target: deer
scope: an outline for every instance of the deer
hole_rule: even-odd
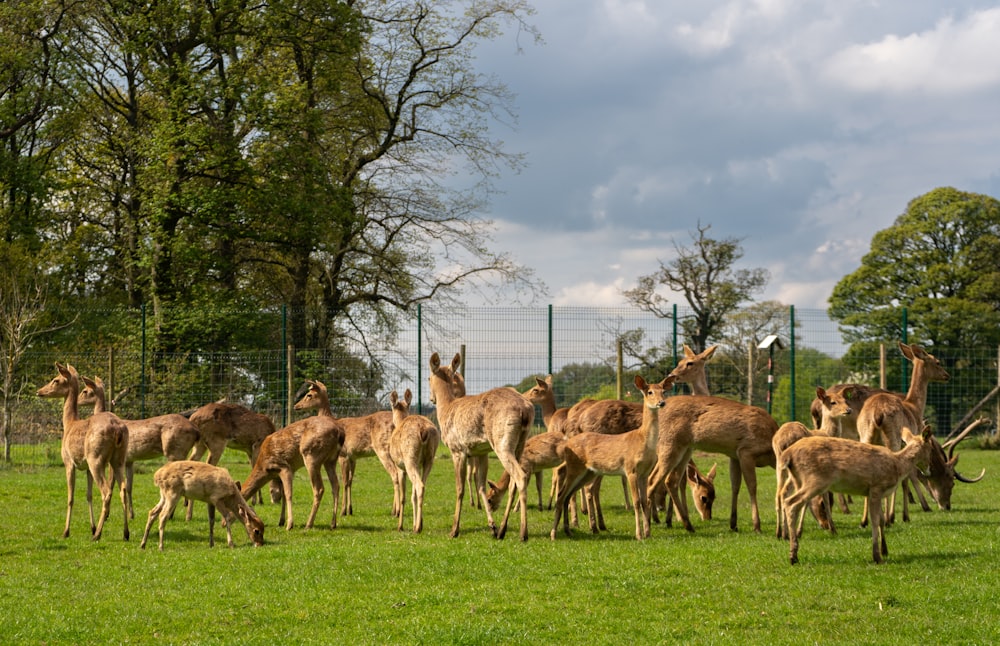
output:
[[[380,462],[389,474],[391,479],[395,479],[395,466],[389,454],[389,441],[393,428],[393,411],[377,411],[368,415],[357,417],[346,417],[338,418],[344,427],[345,435],[339,458],[343,484],[343,494],[340,513],[344,516],[353,515],[353,483],[357,460],[377,455]],[[398,512],[394,504],[393,515]]]
[[[440,440],[440,432],[430,419],[421,415],[411,415],[409,411],[412,400],[412,392],[407,388],[401,401],[395,390],[390,393],[390,401],[394,426],[390,439],[390,455],[397,468],[397,473],[393,496],[398,500],[399,516],[397,529],[402,532],[404,521],[404,513],[407,475],[412,482],[411,505],[413,509],[413,533],[421,533],[423,526],[423,509],[425,490]]]
[[[541,479],[541,473],[546,469],[551,469],[563,463],[563,447],[567,439],[560,431],[547,431],[528,438],[526,442],[519,461],[523,470],[530,475],[537,475],[536,484],[538,496],[538,506],[539,512],[543,510]],[[510,487],[511,475],[505,470],[497,482],[488,482],[489,490],[487,497],[487,503],[494,512],[497,508],[500,500]]]
[[[145,549],[150,529],[155,521],[159,519],[159,550],[163,552],[165,524],[182,497],[208,503],[209,531],[209,546],[214,547],[215,511],[217,507],[225,522],[228,547],[233,548],[232,527],[237,518],[242,522],[255,548],[264,544],[264,524],[242,496],[239,483],[234,481],[226,469],[195,460],[180,460],[169,462],[154,473],[153,481],[160,491],[160,500],[149,512],[140,548]]]
[[[635,518],[635,538],[640,541],[650,536],[650,507],[647,495],[648,478],[656,462],[659,436],[659,414],[666,404],[664,392],[672,383],[672,378],[668,376],[662,382],[649,384],[639,374],[634,377],[634,385],[643,396],[641,424],[632,431],[613,435],[588,432],[580,433],[568,439],[564,446],[565,471],[556,504],[550,538],[555,541],[560,519],[563,515],[565,534],[571,535],[568,513],[568,500],[581,488],[593,482],[598,476],[612,474],[623,475],[627,478],[632,499]],[[588,519],[592,533],[598,533],[597,514],[593,495],[588,492],[585,496],[589,510]]]
[[[85,419],[79,417],[78,400],[80,389],[80,376],[72,365],[55,362],[57,375],[37,392],[37,396],[45,398],[63,398],[61,456],[65,468],[67,487],[67,509],[63,538],[69,538],[77,470],[85,470],[87,474],[87,494],[92,540],[100,540],[105,523],[110,513],[111,500],[115,483],[119,484],[123,513],[123,539],[129,541],[128,512],[124,472],[129,440],[129,429],[114,413],[102,412]],[[93,487],[95,482],[101,495],[102,506],[96,524],[93,505]],[[107,474],[110,469],[110,481]]]
[[[122,419],[129,431],[129,439],[125,465],[125,487],[129,519],[134,518],[133,494],[134,462],[164,457],[169,461],[185,460],[199,439],[198,429],[185,416],[178,414],[169,414],[149,418],[134,420]],[[92,405],[94,414],[106,412],[106,393],[103,381],[98,377],[90,378],[81,376],[85,385],[78,397],[78,405]]]
[[[307,380],[308,390],[294,406],[295,410],[317,409],[317,415],[299,420],[264,438],[250,474],[242,485],[241,494],[249,500],[263,485],[276,479],[280,482],[283,500],[279,524],[284,524],[286,531],[292,529],[294,523],[292,509],[294,473],[304,466],[308,472],[313,494],[312,507],[305,525],[306,530],[312,528],[324,493],[324,488],[321,469],[325,470],[332,489],[333,505],[331,529],[336,529],[339,503],[339,485],[337,473],[337,464],[345,434],[344,426],[331,413],[326,386],[320,381]]]
[[[207,450],[209,464],[217,465],[224,451],[228,446],[247,454],[251,467],[254,463],[264,439],[275,432],[275,425],[269,417],[238,404],[222,401],[217,401],[202,406],[191,412],[189,419],[199,431],[199,439],[189,457],[193,460],[201,460]],[[186,519],[191,520],[193,505],[187,504]]]
[[[713,356],[718,346],[714,344],[698,354],[687,345],[683,344],[684,357],[680,359],[670,374],[675,378],[675,384],[683,383],[688,385],[694,395],[711,396],[707,383],[706,364]],[[688,463],[685,474],[695,502],[695,506],[702,520],[710,520],[716,495],[714,487],[714,465],[711,471],[713,477],[707,478],[699,473],[693,458]],[[653,521],[659,524],[658,507],[665,506],[668,526],[672,512],[672,504],[666,494],[665,487],[660,487],[655,496],[651,496]]]
[[[528,401],[540,407],[544,424],[547,432],[552,432],[565,437],[565,429],[569,407],[557,408],[553,386],[553,377],[550,373],[544,380],[535,376],[536,385],[522,394]],[[539,498],[539,509],[542,510],[542,473],[545,467],[535,472],[535,480]],[[554,473],[549,496],[549,506],[550,510],[558,485],[558,476]]]
[[[886,447],[835,437],[814,436],[801,439],[781,453],[778,468],[787,471],[788,475],[782,493],[790,546],[789,559],[792,565],[798,564],[799,533],[796,528],[797,520],[804,511],[804,505],[811,499],[828,491],[834,491],[864,496],[868,499],[871,516],[872,556],[876,564],[882,563],[888,551],[884,533],[886,525],[881,503],[883,498],[892,494],[900,482],[913,470],[926,468],[929,459],[931,430],[925,425],[920,436],[913,435],[908,427],[903,426],[899,432],[904,446],[896,452]]]
[[[534,407],[515,390],[504,388],[494,388],[478,395],[454,397],[455,374],[461,363],[461,354],[456,354],[450,365],[443,365],[437,352],[430,357],[430,390],[432,402],[436,404],[442,439],[450,450],[455,471],[456,503],[453,524],[450,534],[454,539],[459,533],[468,459],[484,456],[492,449],[505,469],[510,473],[520,498],[520,540],[527,541],[527,492],[528,476],[520,466],[519,459],[534,417]],[[476,476],[477,493],[482,501],[488,524],[495,538],[503,539],[507,525],[497,528],[486,500],[486,474],[484,468],[478,470]]]
[[[786,470],[782,469],[780,463],[780,456],[785,449],[804,438],[820,435],[809,430],[801,422],[793,421],[782,424],[772,438],[772,445],[776,460],[776,480],[775,507],[777,523],[775,536],[780,539],[787,539],[788,526],[785,520],[782,494],[787,476]],[[825,496],[812,499],[810,503],[811,508],[821,527],[835,534],[836,532],[830,509],[829,503]],[[801,523],[796,530],[801,534]]]
[[[931,440],[932,447],[930,459],[926,473],[918,473],[919,480],[926,486],[940,509],[949,512],[951,508],[951,497],[955,482],[974,483],[981,481],[985,475],[985,468],[981,471],[980,475],[974,478],[967,477],[958,472],[956,467],[959,456],[954,455],[955,448],[969,433],[981,424],[987,421],[984,417],[969,425],[958,435],[942,445],[932,435]]]
[[[779,425],[763,409],[707,394],[704,366],[715,350],[714,346],[700,353],[695,353],[685,346],[685,356],[671,374],[676,379],[678,374],[697,391],[693,395],[669,398],[666,409],[661,412],[660,453],[657,465],[650,479],[650,489],[654,502],[665,498],[667,494],[686,530],[693,533],[694,528],[689,519],[686,496],[681,494],[679,487],[694,449],[727,455],[730,460],[731,505],[730,528],[737,531],[738,496],[742,481],[746,482],[751,508],[753,532],[761,532],[756,492],[756,467],[775,465],[771,440]],[[666,520],[670,527],[671,517],[668,505]]]
[[[911,382],[906,397],[893,393],[882,392],[871,395],[865,402],[858,416],[857,424],[860,440],[865,443],[885,446],[897,452],[902,445],[901,428],[918,428],[922,426],[929,382],[948,382],[950,375],[935,357],[914,344],[909,345],[899,342],[898,346],[903,355],[912,365]],[[887,499],[888,508],[885,514],[885,522],[890,525],[894,522],[895,510],[895,491]],[[907,480],[903,480],[903,522],[909,521]],[[862,518],[862,528],[867,524],[871,501],[866,501],[866,512]]]

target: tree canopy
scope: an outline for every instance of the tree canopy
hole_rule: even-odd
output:
[[[640,277],[637,286],[624,294],[628,301],[643,310],[665,319],[673,316],[668,297],[659,291],[662,286],[673,292],[682,294],[694,314],[680,321],[685,337],[697,352],[703,351],[707,343],[726,321],[726,317],[766,286],[770,275],[764,268],[738,269],[734,265],[743,255],[740,238],[713,239],[707,235],[711,225],[698,224],[696,232],[691,234],[693,245],[684,248],[674,241],[676,257],[666,263],[660,260],[660,268],[654,273]]]
[[[288,307],[291,341],[299,347],[331,347],[344,335],[358,338],[393,333],[396,318],[418,302],[452,297],[482,277],[532,287],[531,273],[489,248],[490,223],[478,217],[499,168],[520,168],[521,157],[507,150],[491,129],[504,115],[513,120],[512,96],[501,82],[474,70],[476,44],[498,37],[506,26],[536,36],[526,19],[533,11],[525,1],[387,3],[374,0],[281,0],[265,3],[223,3],[21,0],[0,6],[1,74],[0,230],[6,240],[34,252],[57,282],[61,297],[99,307],[151,305],[159,348],[172,350],[234,347],[241,331],[237,320],[204,315],[205,310]],[[465,186],[455,174],[476,180]]]

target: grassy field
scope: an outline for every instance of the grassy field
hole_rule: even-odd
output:
[[[137,472],[132,540],[123,543],[121,510],[117,498],[101,542],[89,540],[84,475],[79,474],[71,537],[62,539],[66,487],[61,466],[0,468],[0,639],[6,644],[94,643],[227,644],[319,643],[326,644],[688,643],[711,644],[904,643],[993,644],[1000,638],[996,611],[1000,577],[996,550],[1000,541],[1000,453],[963,448],[960,467],[973,476],[986,466],[987,478],[975,485],[957,484],[951,512],[920,513],[888,530],[888,563],[876,567],[870,560],[870,533],[857,527],[857,516],[837,515],[839,534],[829,536],[808,518],[797,567],[788,565],[787,545],[773,538],[773,469],[759,469],[763,534],[750,533],[747,491],[741,494],[739,533],[728,530],[728,475],[721,460],[715,520],[696,523],[696,534],[655,526],[650,541],[634,541],[632,513],[624,511],[618,482],[604,483],[604,498],[609,532],[594,536],[585,531],[550,542],[551,512],[530,511],[528,543],[518,542],[516,528],[503,542],[492,539],[481,512],[466,505],[460,538],[448,538],[455,495],[450,459],[438,458],[428,492],[424,534],[398,533],[388,512],[392,494],[388,478],[374,459],[359,462],[355,491],[355,513],[331,532],[329,492],[321,508],[322,529],[277,529],[278,506],[269,504],[258,508],[267,526],[265,547],[253,549],[241,527],[234,528],[235,549],[226,549],[224,533],[214,549],[208,548],[205,506],[198,505],[194,522],[168,522],[164,552],[156,550],[155,527],[146,551],[138,548],[148,509],[157,501],[150,464]],[[310,499],[308,482],[300,471],[295,490],[296,518],[305,521]],[[223,464],[239,479],[249,472],[245,457],[227,452]],[[699,457],[699,464],[709,468],[714,458]]]

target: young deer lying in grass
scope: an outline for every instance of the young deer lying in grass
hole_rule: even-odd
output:
[[[294,473],[305,465],[313,491],[313,502],[305,527],[312,528],[324,491],[321,468],[326,471],[332,489],[333,505],[331,529],[336,529],[339,503],[339,485],[337,473],[337,462],[344,437],[343,425],[331,414],[326,386],[320,381],[306,381],[310,388],[294,408],[298,410],[318,409],[318,415],[299,420],[266,437],[261,447],[250,474],[242,487],[242,495],[249,500],[265,484],[276,479],[280,480],[283,502],[279,524],[285,523],[286,531],[293,527],[292,505]]]
[[[885,446],[896,452],[902,446],[901,428],[922,428],[929,382],[947,382],[951,377],[937,359],[916,345],[908,345],[900,342],[899,347],[904,357],[912,363],[912,375],[909,389],[905,397],[892,393],[876,393],[868,398],[858,416],[858,431],[862,442]],[[891,525],[894,521],[895,495],[894,490],[887,501],[886,522]],[[909,521],[907,480],[903,480],[903,521]],[[862,518],[862,527],[867,524],[867,513]],[[868,501],[865,508],[871,507]]]
[[[186,459],[199,438],[198,430],[187,418],[179,414],[168,414],[150,418],[134,420],[122,420],[130,432],[125,464],[125,487],[129,517],[134,518],[133,496],[134,462],[165,457],[169,462]],[[93,379],[82,377],[85,384],[78,397],[78,405],[93,405],[94,414],[106,412],[106,397],[104,383],[98,376]]]
[[[410,415],[409,410],[412,400],[412,392],[406,388],[403,400],[399,400],[396,390],[391,392],[390,397],[394,427],[390,439],[390,456],[397,468],[396,482],[394,484],[394,495],[397,499],[399,510],[398,531],[403,529],[407,475],[413,483],[411,501],[413,509],[413,533],[421,533],[423,525],[423,510],[425,490],[440,439],[440,432],[430,419],[421,415]]]
[[[63,427],[61,454],[66,473],[67,491],[67,505],[66,520],[63,537],[69,537],[77,469],[87,471],[87,499],[90,515],[90,526],[93,540],[100,540],[109,511],[115,482],[119,483],[124,519],[123,540],[129,540],[128,511],[125,483],[125,464],[129,441],[128,427],[114,414],[106,412],[97,413],[86,419],[80,419],[78,412],[78,400],[80,389],[80,377],[71,364],[64,366],[58,362],[54,365],[59,373],[50,382],[37,391],[38,396],[48,398],[64,398],[62,419]],[[102,507],[99,517],[95,523],[92,495],[95,481],[101,495]],[[111,476],[109,480],[106,472],[110,467]]]
[[[921,436],[914,436],[906,426],[899,431],[906,446],[896,452],[882,446],[876,446],[841,438],[816,436],[804,438],[793,444],[780,455],[778,468],[787,470],[789,476],[783,487],[782,494],[790,545],[790,564],[798,563],[799,533],[796,529],[805,506],[810,499],[830,491],[866,496],[869,501],[872,531],[872,555],[875,563],[881,563],[888,552],[885,539],[885,519],[882,513],[882,500],[893,492],[901,480],[915,469],[923,470],[928,463],[931,446],[931,429],[925,426]]]
[[[636,540],[642,540],[650,535],[650,507],[647,495],[647,481],[656,462],[659,427],[658,414],[666,403],[664,392],[673,382],[669,376],[659,383],[649,384],[637,374],[634,381],[636,387],[643,395],[642,421],[639,427],[626,433],[611,435],[596,433],[581,433],[568,439],[564,447],[565,471],[556,505],[550,539],[555,540],[561,514],[567,513],[568,500],[581,488],[591,483],[600,475],[623,475],[627,477],[634,507]],[[597,533],[598,529],[593,497],[588,491],[586,495],[591,532]],[[564,519],[564,529],[568,536],[570,532],[568,513]]]
[[[228,547],[233,548],[232,526],[238,517],[245,527],[249,538],[256,547],[263,544],[264,525],[242,495],[238,483],[234,481],[226,469],[198,461],[182,460],[168,463],[154,473],[154,482],[160,490],[160,500],[149,512],[140,548],[145,549],[151,526],[159,518],[159,551],[163,550],[165,525],[182,497],[208,503],[209,529],[209,546],[214,547],[214,528],[216,507],[225,520]]]

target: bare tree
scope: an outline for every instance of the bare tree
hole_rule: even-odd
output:
[[[0,354],[0,404],[2,408],[0,415],[0,430],[3,436],[5,461],[10,462],[13,412],[19,394],[25,385],[17,383],[16,373],[25,353],[37,337],[62,326],[49,325],[46,313],[47,296],[44,278],[28,260],[27,254],[12,245],[1,243],[0,248],[0,266],[5,267],[5,271],[0,273]]]
[[[726,321],[726,317],[766,285],[770,277],[766,269],[734,269],[734,265],[743,255],[739,238],[728,238],[717,240],[706,236],[711,226],[698,223],[696,233],[691,234],[693,246],[683,248],[674,241],[676,257],[668,263],[661,261],[659,270],[649,275],[640,277],[636,288],[624,292],[625,297],[639,308],[662,318],[671,318],[673,314],[668,297],[658,291],[664,286],[672,292],[682,294],[694,313],[680,321],[684,335],[697,352],[703,351],[708,341]]]

